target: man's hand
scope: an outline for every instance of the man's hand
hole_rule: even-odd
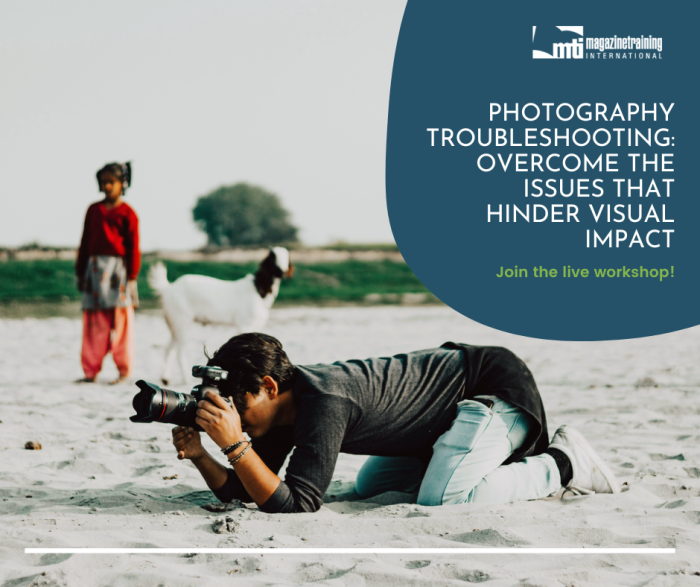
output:
[[[224,448],[229,445],[245,439],[242,432],[240,416],[235,407],[229,404],[219,395],[206,390],[204,400],[199,402],[195,420],[220,448]]]
[[[220,395],[208,391],[204,394],[207,399],[199,402],[196,414],[196,423],[203,428],[216,444],[222,448],[245,439],[242,432],[240,416],[233,404],[229,405]],[[276,491],[281,481],[279,477],[271,471],[259,456],[255,452],[254,448],[239,448],[229,455],[229,459],[247,450],[246,456],[235,465],[235,473],[250,497],[260,506],[266,502]],[[207,462],[205,458],[200,461],[195,461],[195,465],[201,472],[203,467],[200,463]],[[217,476],[217,480],[207,481],[210,487],[214,487],[221,477]],[[220,468],[227,474],[225,469]]]
[[[86,283],[84,279],[82,278],[77,278],[77,288],[79,292],[84,292],[86,288]]]
[[[172,429],[173,444],[178,452],[178,459],[188,459],[192,460],[200,458],[206,454],[206,450],[202,446],[199,432],[190,427],[183,427],[179,426]]]

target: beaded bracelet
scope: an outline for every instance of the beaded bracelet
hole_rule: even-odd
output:
[[[229,445],[221,449],[222,453],[225,455],[227,455],[232,452],[246,442],[248,442],[246,440],[242,440],[240,441]]]
[[[244,449],[237,455],[232,459],[229,459],[229,465],[233,465],[241,459],[251,447],[252,446],[252,442],[248,441],[247,440],[248,444],[245,449]]]

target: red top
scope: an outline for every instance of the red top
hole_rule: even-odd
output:
[[[107,210],[102,202],[97,202],[90,205],[86,214],[83,234],[78,254],[76,266],[76,273],[79,278],[83,277],[90,255],[106,255],[123,257],[129,280],[136,279],[140,269],[141,257],[139,246],[138,219],[134,211],[127,203],[123,202],[115,208]]]

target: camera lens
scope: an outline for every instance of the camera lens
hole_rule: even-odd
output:
[[[134,396],[132,404],[137,414],[129,418],[133,422],[145,423],[156,422],[168,423],[178,425],[196,427],[195,421],[197,406],[197,400],[193,395],[164,389],[152,383],[140,380],[135,383],[141,391]]]

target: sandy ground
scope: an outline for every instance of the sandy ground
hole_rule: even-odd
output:
[[[423,586],[486,582],[492,586],[511,585],[700,585],[700,366],[700,328],[652,338],[602,343],[562,343],[517,337],[483,327],[443,307],[274,309],[267,330],[282,340],[292,361],[302,364],[381,355],[436,346],[448,340],[508,346],[529,363],[542,391],[552,434],[561,423],[577,425],[626,485],[623,494],[553,499],[494,506],[467,505],[427,508],[408,503],[404,494],[388,494],[366,501],[351,501],[353,480],[364,458],[342,454],[324,507],[315,514],[269,515],[250,508],[229,512],[237,525],[234,533],[216,534],[212,528],[220,514],[199,507],[215,500],[191,464],[177,461],[170,443],[170,426],[129,423],[134,385],[106,386],[116,371],[109,357],[98,385],[71,384],[79,375],[80,321],[67,318],[0,320],[0,580],[2,587],[39,586],[164,586],[217,585],[236,581],[246,585]],[[471,546],[592,547],[676,547],[676,555],[320,555],[24,555],[25,547],[467,547]],[[160,315],[138,314],[136,376],[157,381],[168,331]],[[193,363],[202,361],[202,342],[212,350],[232,333],[222,327],[200,327],[189,349]],[[40,442],[43,450],[24,450],[26,441]]]

